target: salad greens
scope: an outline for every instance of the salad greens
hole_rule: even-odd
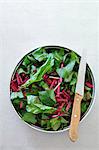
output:
[[[40,67],[38,68],[36,73],[32,76],[31,77],[29,80],[28,79],[26,83],[22,85],[23,88],[24,86],[24,88],[29,86],[31,84],[35,82],[41,81],[44,74],[48,72],[54,64],[54,62],[53,55],[50,55],[49,53],[48,58],[44,64]]]
[[[43,91],[39,92],[39,97],[42,103],[48,106],[53,106],[56,102],[55,95],[53,90],[45,90],[47,91]],[[46,99],[47,99],[47,100],[46,101]]]
[[[14,74],[11,80],[10,86],[11,92],[11,100],[16,110],[23,120],[32,125],[35,125],[40,127],[45,130],[51,130],[55,131],[57,130],[61,130],[68,127],[70,123],[73,102],[74,98],[78,72],[80,60],[80,58],[77,54],[72,51],[68,50],[64,48],[50,48],[42,47],[35,50],[28,54],[22,59],[21,63],[17,66]],[[85,90],[84,95],[81,106],[81,117],[84,115],[88,108],[90,104],[92,97],[93,88],[91,76],[90,71],[87,69],[85,77]]]
[[[75,64],[75,60],[72,61],[64,67],[60,68],[59,67],[56,71],[60,77],[64,78],[64,82],[66,78],[67,79],[68,79],[72,72],[73,68]]]
[[[32,54],[36,60],[38,60],[40,62],[47,59],[48,55],[45,50],[44,48],[38,48],[37,50],[32,53]]]
[[[37,120],[35,115],[31,113],[26,112],[23,116],[22,119],[27,122],[35,124],[36,122],[37,124]]]

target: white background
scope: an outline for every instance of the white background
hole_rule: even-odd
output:
[[[63,133],[53,134],[42,133],[34,130],[30,128],[21,121],[14,112],[10,103],[9,94],[9,86],[10,78],[14,68],[19,61],[25,54],[31,50],[40,46],[49,45],[56,45],[65,46],[74,50],[80,54],[83,48],[87,51],[87,60],[93,71],[96,81],[96,87],[99,87],[97,83],[99,79],[97,80],[99,73],[98,56],[99,58],[98,33],[99,30],[98,25],[99,17],[98,13],[99,5],[98,1],[91,0],[87,1],[55,0],[32,0],[30,1],[26,0],[22,1],[16,0],[0,0],[0,150],[67,150],[98,150],[99,148],[99,96],[96,95],[95,102],[92,110],[87,118],[80,124],[79,129],[79,135],[80,139],[75,143],[71,142],[68,137],[68,131]]]

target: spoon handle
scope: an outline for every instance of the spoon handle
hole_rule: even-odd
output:
[[[75,142],[78,138],[78,127],[80,119],[81,111],[81,101],[83,97],[79,94],[77,92],[75,95],[73,107],[71,119],[70,127],[69,132],[69,136],[71,140],[71,141]]]

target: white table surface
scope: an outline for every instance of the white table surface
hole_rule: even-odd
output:
[[[42,133],[34,130],[30,128],[21,121],[17,116],[13,110],[10,102],[9,95],[9,86],[10,78],[14,68],[21,58],[27,53],[31,50],[40,46],[47,45],[56,45],[65,46],[73,49],[80,54],[83,48],[87,51],[87,60],[92,69],[92,70],[97,81],[95,85],[99,88],[97,79],[99,74],[99,65],[98,61],[99,53],[98,36],[99,30],[98,23],[99,19],[98,10],[99,3],[91,0],[86,2],[79,1],[51,0],[32,0],[30,1],[26,0],[22,1],[16,0],[15,1],[9,0],[1,0],[0,3],[0,150],[67,150],[99,150],[99,94],[95,99],[95,103],[92,110],[86,119],[80,124],[79,129],[79,135],[80,139],[75,143],[71,142],[68,137],[68,132],[53,134]]]

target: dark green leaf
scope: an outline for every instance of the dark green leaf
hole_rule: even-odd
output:
[[[61,120],[58,118],[54,118],[50,120],[51,126],[54,131],[58,130],[61,124]]]
[[[56,60],[54,60],[54,67],[52,67],[56,70],[58,68],[60,68],[60,62]]]
[[[52,90],[45,90],[47,91],[43,91],[39,92],[39,97],[42,103],[48,106],[52,106],[56,103],[54,91]]]
[[[40,90],[38,86],[34,84],[32,84],[32,91],[31,89],[33,95],[34,94],[38,94],[39,89]]]
[[[13,99],[12,103],[15,105],[19,105],[20,101],[20,99],[18,98],[14,98],[16,99]]]
[[[36,85],[32,84],[32,86],[26,89],[26,95],[33,95],[37,96],[38,94],[39,89]]]
[[[45,119],[49,119],[47,115],[46,114],[42,114],[42,119],[47,120]]]
[[[31,113],[28,113],[28,112],[24,114],[22,118],[24,121],[35,124],[37,122],[36,117],[36,116]]]
[[[77,72],[73,72],[73,74],[72,78],[70,82],[70,85],[75,85],[77,82]]]
[[[69,122],[67,120],[62,117],[61,118],[61,123],[67,124]]]
[[[86,112],[87,108],[87,106],[86,102],[83,102],[81,105],[81,111],[82,113]]]

